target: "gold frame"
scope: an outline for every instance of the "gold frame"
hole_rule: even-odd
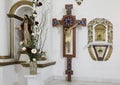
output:
[[[106,32],[106,27],[104,25],[100,24],[99,24],[95,26],[95,41],[106,41],[106,34],[105,36]]]
[[[94,19],[88,23],[88,50],[90,55],[92,59],[96,61],[101,61],[97,59],[95,54],[95,50],[93,50],[93,45],[97,45],[102,46],[104,45],[109,47],[108,48],[106,52],[106,54],[103,60],[103,61],[107,61],[110,57],[113,49],[112,45],[113,41],[113,27],[112,23],[107,20],[103,18],[96,18]],[[97,25],[103,25],[105,30],[104,32],[107,34],[104,34],[103,36],[103,32],[102,32],[98,33],[101,34],[102,33],[102,34],[101,36],[106,38],[102,38],[102,40],[96,40],[96,36],[95,32],[96,34],[95,30]],[[103,27],[102,28],[103,30]]]

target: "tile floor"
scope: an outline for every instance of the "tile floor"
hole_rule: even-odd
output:
[[[76,81],[69,82],[62,80],[53,80],[49,82],[48,81],[47,85],[120,85],[120,84],[116,83],[102,83],[94,82],[90,82]]]

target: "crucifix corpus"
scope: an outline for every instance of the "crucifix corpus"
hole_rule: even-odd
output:
[[[62,25],[63,27],[63,56],[66,57],[67,57],[67,70],[64,72],[68,75],[67,80],[70,81],[71,81],[71,75],[73,74],[72,67],[72,57],[73,59],[76,55],[76,27],[79,26],[86,26],[86,18],[82,18],[82,20],[76,20],[76,16],[74,16],[71,14],[71,10],[73,7],[73,5],[72,4],[69,4],[65,5],[66,12],[67,14],[63,16],[62,20],[58,20],[55,18],[53,18],[52,23],[52,24],[54,27],[57,26]]]

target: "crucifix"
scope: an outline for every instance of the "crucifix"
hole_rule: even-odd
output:
[[[54,27],[57,26],[62,25],[63,27],[63,56],[67,58],[67,70],[64,72],[68,75],[67,80],[70,81],[71,81],[71,75],[73,74],[72,67],[72,57],[73,59],[76,55],[76,27],[79,26],[86,26],[86,18],[82,18],[82,20],[76,20],[76,16],[74,16],[71,14],[71,10],[73,7],[73,5],[72,4],[68,4],[66,5],[65,6],[66,12],[67,14],[63,16],[62,20],[58,20],[55,18],[53,18],[52,23],[52,24]]]

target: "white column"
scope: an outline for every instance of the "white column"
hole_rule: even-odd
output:
[[[5,0],[0,0],[0,9],[1,7],[0,12],[0,56],[8,56],[9,54],[9,35],[7,34],[9,34],[7,26],[8,25],[7,20],[6,6],[6,2],[9,2]]]

